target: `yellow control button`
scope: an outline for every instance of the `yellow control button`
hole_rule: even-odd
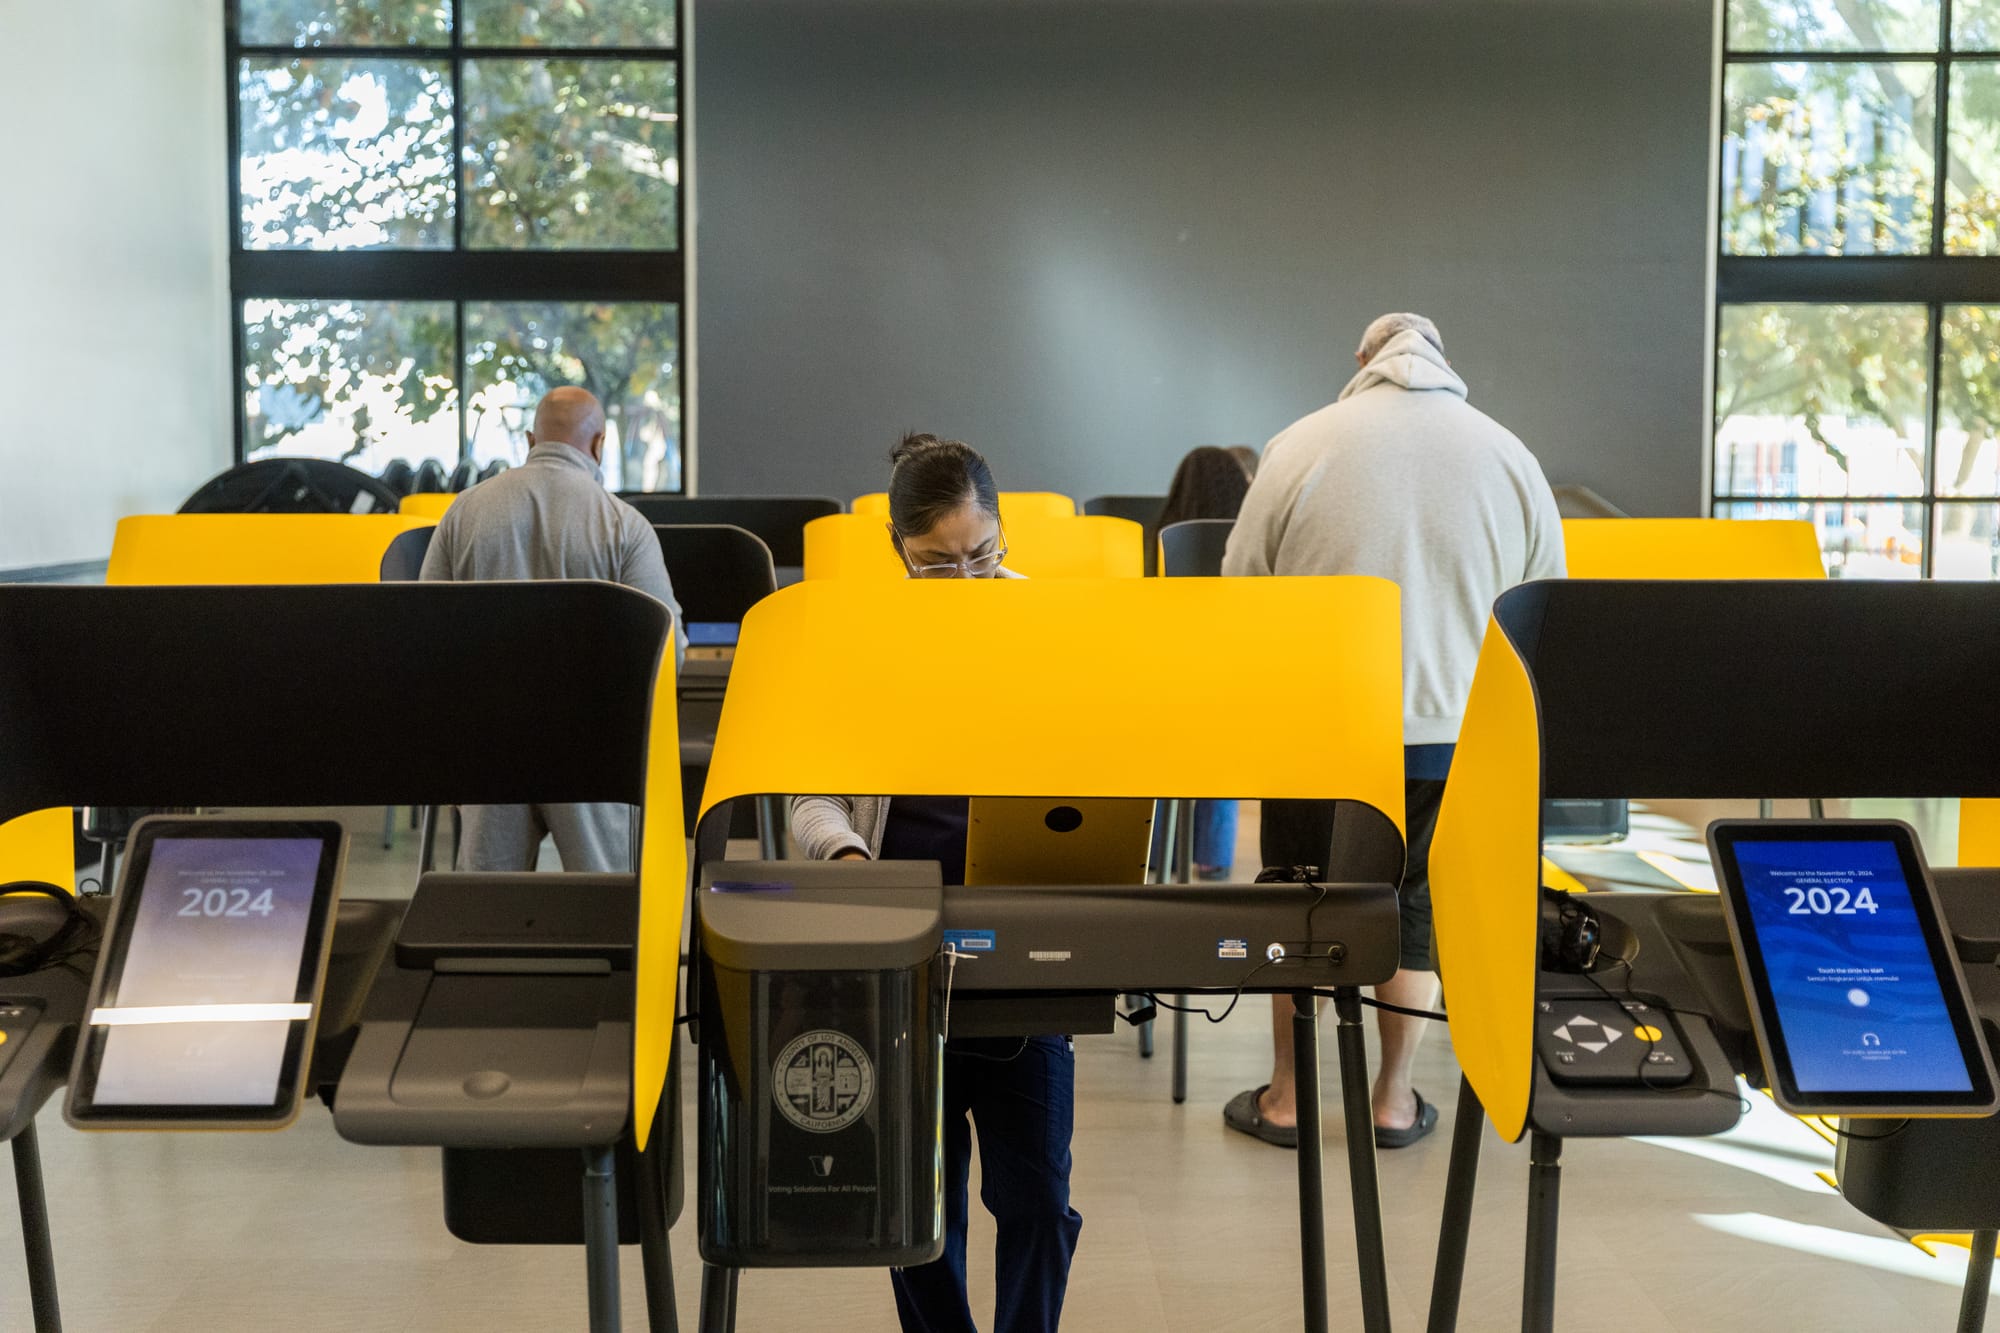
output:
[[[1650,1042],[1659,1042],[1664,1035],[1660,1029],[1650,1026],[1642,1025],[1634,1028],[1633,1035],[1640,1040]]]

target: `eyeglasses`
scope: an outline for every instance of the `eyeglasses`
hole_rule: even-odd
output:
[[[913,561],[901,537],[891,526],[890,530],[893,540],[910,576],[917,579],[978,578],[988,577],[999,569],[1008,551],[1003,528],[999,530],[997,545],[993,551],[964,560],[919,565]]]

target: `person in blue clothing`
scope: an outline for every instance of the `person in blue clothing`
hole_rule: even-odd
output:
[[[1036,1333],[1057,1328],[1082,1219],[1069,1200],[1074,1093],[1074,1047],[1066,1036],[947,1040],[944,1057],[945,1249],[940,1260],[892,1273],[898,1316],[905,1333],[972,1333],[977,1328],[966,1292],[966,1242],[973,1129],[977,1130],[982,1172],[982,1202],[997,1221],[995,1333]],[[892,454],[889,537],[912,578],[1009,578],[995,482],[985,458],[963,443],[912,434]],[[937,860],[947,885],[964,884],[969,802],[965,797],[799,796],[790,806],[793,842],[808,859]]]

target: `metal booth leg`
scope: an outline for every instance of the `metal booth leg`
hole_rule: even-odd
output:
[[[619,1225],[616,1191],[616,1152],[614,1144],[585,1149],[582,1189],[590,1333],[618,1333],[621,1326],[619,1255]]]
[[[1458,1317],[1471,1218],[1485,1119],[1483,1107],[1468,1078],[1461,1077],[1427,1328],[1428,1333],[1454,1333]]]
[[[733,1268],[726,1268],[705,1264],[703,1270],[699,1318],[700,1333],[733,1333],[736,1320],[736,1302],[739,1271]]]
[[[779,797],[769,795],[756,797],[756,810],[760,858],[767,861],[784,860],[784,848],[783,844],[785,816],[784,806]]]
[[[1172,1015],[1171,1027],[1172,1047],[1172,1074],[1171,1087],[1172,1099],[1175,1104],[1184,1104],[1187,1097],[1187,1068],[1189,1033],[1188,1015],[1179,1008]],[[1183,995],[1176,997],[1176,1004],[1184,1005],[1187,997]]]
[[[1187,1096],[1187,1068],[1189,1033],[1188,1015],[1183,1011],[1188,997],[1183,994],[1175,997],[1176,1008],[1171,1021],[1172,1054],[1171,1093],[1174,1104],[1184,1104]],[[1177,802],[1181,814],[1175,830],[1175,860],[1178,869],[1177,882],[1187,884],[1194,882],[1194,828],[1196,820],[1196,804],[1192,801]]]
[[[432,805],[423,807],[413,807],[420,815],[418,856],[420,873],[427,873],[434,868],[440,807]]]
[[[2000,1246],[2000,1229],[1979,1229],[1971,1233],[1969,1262],[1961,1302],[1957,1333],[1982,1333],[1995,1259],[1996,1246]]]
[[[382,840],[382,846],[385,851],[393,848],[393,842],[397,819],[397,808],[393,806],[385,806]]]
[[[35,1333],[61,1333],[61,1324],[55,1264],[35,1125],[31,1120],[11,1142]]]
[[[657,1146],[640,1155],[640,1173],[641,1179],[640,1244],[649,1333],[678,1333],[678,1312],[673,1276],[669,1230],[666,1222],[667,1192]]]
[[[1522,1333],[1552,1333],[1554,1324],[1555,1292],[1558,1243],[1561,1138],[1538,1131],[1531,1131],[1531,1156],[1522,1316]]]
[[[1360,992],[1350,986],[1334,991],[1337,1046],[1342,1089],[1350,1191],[1352,1198],[1357,1270],[1361,1294],[1364,1333],[1388,1333],[1391,1325],[1386,1260],[1370,1090]],[[1315,1115],[1317,1121],[1317,1068],[1313,1074]],[[1304,1144],[1303,1119],[1301,1119],[1301,1150]]]
[[[1305,1333],[1326,1333],[1329,1317],[1326,1266],[1323,1185],[1323,1154],[1316,999],[1310,992],[1294,992],[1292,1025],[1296,1086],[1297,1145],[1304,1324]]]

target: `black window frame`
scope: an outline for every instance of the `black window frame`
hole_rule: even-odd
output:
[[[453,381],[457,395],[457,462],[468,458],[465,314],[467,305],[491,302],[600,302],[610,304],[673,304],[681,420],[679,488],[670,494],[686,494],[693,469],[693,396],[690,390],[686,268],[691,120],[687,87],[688,0],[662,0],[676,11],[672,46],[580,46],[466,44],[463,40],[457,0],[453,0],[448,43],[327,43],[308,46],[242,42],[240,0],[222,0],[225,30],[224,96],[227,152],[233,461],[245,462],[246,302],[256,300],[313,301],[407,300],[451,303],[454,318]],[[464,242],[464,104],[461,96],[465,62],[479,59],[613,61],[671,64],[675,70],[676,157],[675,244],[671,249],[466,249]],[[451,170],[452,242],[450,249],[246,249],[242,232],[240,82],[244,59],[390,59],[429,58],[447,69],[452,98]]]
[[[1941,404],[1942,328],[1946,307],[1970,305],[2000,306],[2000,256],[1949,255],[1945,249],[1952,72],[1960,64],[2000,64],[2000,50],[1953,48],[1953,0],[1939,0],[1938,46],[1931,51],[1743,51],[1727,47],[1729,12],[1737,0],[1724,0],[1719,15],[1722,37],[1721,63],[1714,92],[1718,109],[1714,167],[1716,271],[1711,333],[1712,372],[1719,376],[1723,310],[1734,305],[1817,304],[1922,306],[1926,310],[1927,415],[1923,490],[1909,495],[1722,495],[1716,450],[1717,420],[1712,392],[1705,446],[1709,514],[1714,517],[1735,505],[1918,505],[1923,515],[1920,578],[1932,577],[1940,509],[1955,505],[2000,504],[2000,497],[1940,497],[1937,490],[1937,435]],[[1925,63],[1935,68],[1931,239],[1928,253],[1905,255],[1736,255],[1726,249],[1728,201],[1721,187],[1720,146],[1727,122],[1728,71],[1732,65]]]

